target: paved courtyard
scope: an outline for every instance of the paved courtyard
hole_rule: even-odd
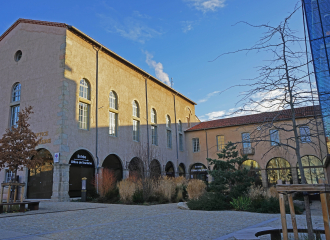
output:
[[[40,210],[23,213],[0,214],[0,239],[34,239],[38,240],[55,239],[215,239],[219,240],[230,239],[234,239],[234,234],[243,229],[248,228],[269,226],[276,227],[280,227],[280,214],[262,214],[245,212],[227,211],[212,212],[202,211],[181,210],[177,208],[177,204],[169,204],[149,206],[119,205],[87,203],[74,202],[62,203],[44,201],[46,202],[41,202]],[[312,207],[313,211],[313,220],[314,226],[322,226],[323,224],[319,205],[313,203]],[[298,225],[305,226],[305,215],[297,216]],[[270,236],[265,236],[260,239],[270,239]],[[291,220],[287,214],[289,224]]]

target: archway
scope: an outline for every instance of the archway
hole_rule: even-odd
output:
[[[144,176],[144,166],[143,162],[140,158],[136,157],[134,157],[130,162],[128,167],[129,171],[129,177],[136,177],[140,178]]]
[[[37,154],[43,159],[43,161],[42,166],[40,166],[34,169],[30,169],[28,172],[27,197],[27,198],[34,199],[50,199],[52,195],[53,177],[53,158],[51,154],[48,150],[44,149],[40,149]]]
[[[168,161],[165,167],[165,170],[166,176],[171,177],[175,177],[174,165],[173,164],[170,160],[169,163]]]
[[[284,183],[288,182],[292,183],[292,180],[291,167],[288,161],[283,158],[272,158],[268,163],[266,168],[268,180],[269,187],[271,185],[275,185],[277,184],[277,180],[281,179],[283,182]]]
[[[259,163],[254,160],[248,159],[250,160],[246,160],[241,164],[240,168],[243,169],[245,169],[249,171],[249,176],[254,178],[254,181],[256,185],[260,185],[261,187],[262,183],[261,170]]]
[[[305,179],[306,177],[307,184],[318,184],[318,180],[321,179],[325,179],[325,177],[323,165],[320,159],[312,155],[306,155],[301,158],[302,163],[304,171]],[[301,177],[299,168],[299,164],[297,162],[298,180],[300,184],[301,182]]]
[[[185,177],[186,174],[185,169],[185,165],[182,163],[180,163],[178,169],[179,172],[179,176],[181,176]]]
[[[204,181],[208,181],[208,173],[207,169],[205,165],[201,163],[195,163],[197,164],[193,164],[190,170],[190,178],[193,179],[199,179]]]
[[[158,160],[155,159],[151,161],[150,166],[150,177],[153,178],[159,178],[161,175],[161,166]]]
[[[103,162],[102,167],[105,169],[107,169],[114,172],[114,174],[117,180],[118,181],[122,180],[123,176],[123,168],[120,160],[118,156],[114,154],[111,154],[107,156]]]
[[[85,150],[78,150],[71,156],[69,164],[70,164],[69,181],[69,196],[72,197],[80,197],[81,195],[81,184],[82,178],[86,177],[87,178],[87,182],[86,186],[87,192],[92,190],[94,188],[93,181],[94,183],[94,178],[95,168],[93,158],[89,152]]]

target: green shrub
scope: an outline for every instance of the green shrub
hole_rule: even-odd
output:
[[[132,201],[135,203],[143,203],[144,201],[143,194],[143,190],[137,189],[134,193],[132,197]]]
[[[115,187],[107,192],[106,193],[104,197],[106,201],[107,202],[111,203],[115,203],[119,201],[120,200],[119,189],[116,187]]]
[[[210,211],[223,210],[227,210],[231,208],[227,198],[226,196],[216,193],[208,192],[210,193],[206,193],[203,195],[197,200],[198,199],[189,200],[187,203],[188,207],[192,210],[203,210]]]
[[[251,199],[247,197],[243,197],[241,196],[235,199],[234,197],[230,203],[233,208],[238,211],[248,211],[250,207],[251,203]]]
[[[250,207],[248,210],[252,212],[265,213],[280,213],[280,209],[279,202],[278,198],[273,197],[267,198],[261,197],[252,200]],[[300,207],[295,206],[295,213],[298,214],[302,214],[303,211],[299,208]],[[284,207],[286,208],[286,213],[290,213],[289,205],[288,204]]]

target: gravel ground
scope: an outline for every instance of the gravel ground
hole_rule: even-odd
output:
[[[45,201],[40,203],[40,210],[23,213],[0,214],[0,239],[115,239],[215,239],[219,240],[230,239],[234,239],[233,234],[238,231],[250,227],[262,227],[266,226],[277,227],[281,227],[280,214],[262,214],[245,212],[227,211],[212,212],[202,211],[181,210],[177,208],[177,204],[170,204],[147,206],[102,204],[73,202],[63,203]],[[322,218],[319,214],[319,208],[314,207],[313,214],[313,223],[322,226]],[[304,215],[297,216],[298,225],[305,225]],[[270,236],[264,236],[260,239],[270,239]],[[288,227],[291,221],[288,214]]]

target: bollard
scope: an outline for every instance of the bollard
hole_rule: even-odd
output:
[[[83,179],[82,177],[82,181],[81,196],[81,202],[86,202],[87,197],[87,193],[86,186],[87,179],[85,176]]]

